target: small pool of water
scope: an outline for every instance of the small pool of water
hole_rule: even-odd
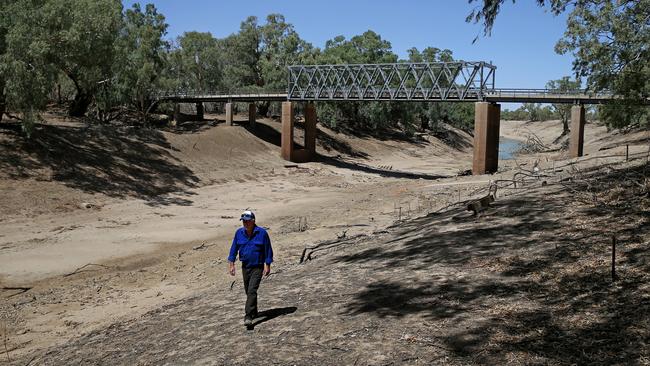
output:
[[[521,141],[511,139],[503,137],[500,137],[499,141],[498,156],[498,160],[510,160],[514,158],[514,155],[521,145]]]

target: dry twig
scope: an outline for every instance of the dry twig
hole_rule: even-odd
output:
[[[72,272],[64,275],[63,277],[67,277],[75,274],[78,273],[85,268],[91,266],[97,266],[105,268],[111,268],[111,267],[104,265],[92,263],[89,263],[76,269]]]

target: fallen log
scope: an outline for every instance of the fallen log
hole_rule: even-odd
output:
[[[494,195],[490,192],[489,194],[485,196],[471,202],[467,205],[467,211],[473,211],[473,215],[475,216],[489,207],[490,203],[491,203],[495,201]]]

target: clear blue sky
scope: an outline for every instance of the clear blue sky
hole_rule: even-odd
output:
[[[490,61],[497,66],[496,88],[543,88],[548,80],[572,74],[571,66],[572,55],[555,55],[554,46],[565,30],[566,15],[555,17],[529,0],[520,0],[516,4],[506,1],[497,20],[491,36],[483,38],[481,25],[465,23],[465,18],[476,4],[469,5],[466,0],[405,0],[401,1],[375,0],[328,0],[324,1],[294,0],[160,0],[151,1],[166,18],[169,25],[167,38],[175,38],[187,31],[211,32],[213,36],[220,38],[238,32],[240,23],[249,15],[257,16],[261,24],[269,13],[282,13],[288,22],[293,24],[300,37],[322,49],[326,41],[338,35],[342,35],[349,39],[370,29],[380,34],[382,38],[391,42],[393,49],[401,58],[405,58],[407,48],[416,47],[421,50],[428,46],[447,48],[453,51],[454,58],[472,61]],[[478,34],[482,35],[474,45],[472,41]],[[129,8],[134,1],[122,1]]]

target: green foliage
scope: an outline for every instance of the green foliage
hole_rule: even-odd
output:
[[[530,120],[530,116],[528,112],[521,107],[517,109],[512,111],[507,109],[502,110],[501,113],[501,119],[505,120],[520,121],[528,121]]]
[[[358,131],[365,130],[372,133],[390,129],[399,129],[409,134],[417,130],[423,130],[430,129],[435,132],[439,122],[445,122],[465,130],[473,129],[474,109],[472,103],[415,103],[393,102],[346,102],[348,103],[324,104],[317,104],[319,119],[331,127],[342,126]],[[392,52],[391,44],[372,31],[367,31],[361,35],[355,36],[348,40],[342,36],[338,36],[326,42],[326,47],[316,59],[317,63],[326,64],[349,63],[393,63],[399,61],[397,55]],[[452,52],[448,49],[443,50],[433,47],[427,47],[421,53],[416,47],[408,50],[409,59],[402,61],[417,62],[430,62],[453,61]]]
[[[381,36],[369,29],[361,35],[354,36],[350,40],[346,40],[344,36],[338,36],[326,42],[325,48],[317,61],[320,63],[329,64],[352,63],[392,63],[397,62],[398,56],[392,52],[391,43],[381,39]]]
[[[505,120],[528,121],[543,121],[550,120],[554,118],[555,114],[551,106],[546,106],[542,107],[541,103],[523,103],[521,107],[513,111],[505,110],[501,111],[501,119]]]
[[[573,69],[578,77],[587,77],[587,88],[594,91],[609,91],[626,99],[618,103],[608,105],[602,108],[601,118],[610,126],[623,126],[629,124],[647,125],[650,118],[650,107],[643,107],[638,105],[650,96],[650,53],[647,48],[650,43],[650,0],[623,1],[605,0],[580,1],[564,0],[536,0],[539,5],[548,7],[557,14],[571,8],[567,21],[567,27],[563,37],[555,47],[556,52],[563,54],[572,53],[574,57]],[[466,21],[483,22],[485,34],[489,34],[501,6],[505,0],[482,0],[483,7],[475,10],[468,17]],[[480,0],[469,0],[470,4]]]
[[[542,107],[540,103],[523,103],[522,109],[527,112],[529,121],[544,121],[549,120],[553,118],[553,112],[550,106],[546,106]]]
[[[475,107],[473,103],[442,103],[444,109],[446,109],[446,116],[444,119],[445,122],[453,126],[466,131],[472,131],[474,124],[474,111]]]
[[[564,38],[557,44],[556,49],[559,53],[572,52],[575,57],[574,69],[579,76],[586,76],[591,90],[610,90],[626,99],[622,103],[604,106],[601,116],[608,126],[617,127],[633,124],[647,125],[650,120],[650,107],[639,107],[637,102],[650,97],[650,53],[647,48],[650,43],[650,0],[639,0],[635,1],[603,1],[599,3],[586,2],[577,7],[570,13]]]
[[[7,110],[17,111],[23,115],[23,128],[26,133],[31,133],[33,125],[31,116],[34,110],[39,110],[45,106],[49,90],[57,74],[57,69],[50,61],[50,47],[42,38],[42,32],[36,27],[37,17],[42,14],[42,2],[19,0],[18,1],[6,2],[0,11],[0,27],[4,36],[1,43],[2,48],[0,56],[0,77],[3,88],[2,93]]]
[[[261,40],[261,36],[256,17],[250,17],[241,23],[239,33],[226,37],[220,44],[223,57],[224,71],[224,85],[228,90],[239,89],[243,87],[258,86],[262,85],[261,77],[259,67],[259,60],[261,56],[260,44]]]
[[[244,90],[253,91],[262,89],[275,91],[286,89],[287,71],[287,65],[314,63],[314,58],[317,51],[313,46],[300,38],[292,25],[286,22],[284,16],[277,14],[270,14],[266,19],[266,24],[259,25],[257,17],[250,17],[241,23],[240,31],[220,41],[219,46],[223,67],[223,85],[226,90]]]
[[[136,110],[144,116],[151,106],[156,92],[174,89],[189,89],[199,91],[273,91],[286,89],[287,65],[326,63],[391,63],[403,61],[392,50],[390,42],[371,30],[347,39],[342,36],[335,37],[321,50],[302,40],[291,24],[281,14],[270,14],[260,23],[256,17],[249,17],[241,23],[239,31],[222,39],[215,38],[210,33],[186,32],[172,43],[164,39],[168,27],[164,18],[151,3],[143,7],[138,2],[124,11],[119,0],[4,0],[0,9],[0,113],[6,107],[23,114],[27,132],[38,119],[38,111],[53,99],[74,97],[70,110],[71,115],[84,115],[89,105],[93,117],[102,122],[110,121],[125,109]],[[436,129],[439,122],[447,122],[464,129],[471,129],[473,118],[473,105],[446,103],[389,103],[385,102],[359,103],[318,103],[320,120],[331,126],[370,131],[396,128],[410,134],[416,130]],[[414,47],[409,52],[409,60],[419,62],[453,61],[451,51],[428,47],[420,51]],[[259,103],[259,111],[265,115],[271,106],[267,103]]]
[[[38,111],[44,108],[50,94],[61,75],[65,75],[74,85],[76,93],[69,112],[76,116],[84,114],[100,81],[110,77],[113,60],[113,45],[119,29],[121,18],[121,3],[117,1],[67,0],[46,1],[42,0],[17,0],[5,3],[0,14],[0,35],[4,35],[0,44],[2,48],[0,58],[0,77],[7,108],[22,113],[26,133],[30,131]]]
[[[170,45],[162,38],[166,33],[167,26],[164,16],[158,12],[154,5],[148,4],[143,11],[137,2],[132,8],[125,11],[123,18],[123,27],[114,46],[119,56],[113,66],[113,73],[114,77],[107,87],[111,90],[102,96],[108,98],[104,101],[109,105],[115,102],[132,104],[139,112],[145,112],[151,103],[152,95],[165,85],[162,77],[167,61],[167,51]]]
[[[576,80],[572,81],[568,75],[562,78],[557,80],[551,80],[546,84],[546,88],[549,89],[553,92],[559,92],[559,93],[578,90],[581,86],[580,80]],[[555,115],[562,121],[563,125],[563,135],[569,132],[569,128],[568,121],[570,117],[571,113],[571,104],[552,104],[552,109]]]
[[[317,106],[318,114],[322,121],[333,127],[338,125],[353,130],[372,130],[388,128],[399,122],[393,117],[402,117],[402,123],[410,124],[410,120],[404,118],[402,108],[397,103],[375,102],[368,103],[350,102],[342,102],[321,107],[320,102]],[[396,62],[398,57],[392,51],[390,42],[381,39],[379,35],[369,30],[360,35],[352,37],[349,41],[342,36],[338,36],[326,42],[325,50],[316,58],[316,63],[325,64],[354,63],[375,63]]]
[[[100,82],[111,77],[114,57],[114,44],[121,26],[121,2],[116,0],[99,1],[91,0],[58,0],[45,2],[40,10],[40,16],[36,21],[44,25],[36,28],[36,37],[47,50],[47,56],[75,85],[77,93],[68,113],[74,116],[80,116],[84,115]]]
[[[638,105],[633,102],[627,102],[623,101],[622,103],[602,105],[599,108],[597,118],[605,122],[606,125],[611,128],[621,128],[629,126],[640,126],[647,127],[650,120],[650,107]]]
[[[313,63],[314,57],[314,50],[312,45],[301,39],[291,24],[286,23],[284,16],[277,14],[272,14],[267,17],[267,23],[260,28],[261,38],[260,50],[261,54],[259,67],[263,86],[266,90],[282,90],[286,89],[287,71],[287,66],[291,65]]]
[[[30,108],[21,112],[22,122],[21,126],[24,134],[29,138],[31,137],[34,131],[35,125],[37,122],[41,122],[42,120],[40,116],[34,109]]]
[[[172,50],[170,54],[170,71],[176,83],[177,88],[185,90],[194,90],[203,92],[208,91],[217,91],[221,87],[222,73],[222,68],[218,40],[209,33],[187,32],[177,39],[177,48]]]

